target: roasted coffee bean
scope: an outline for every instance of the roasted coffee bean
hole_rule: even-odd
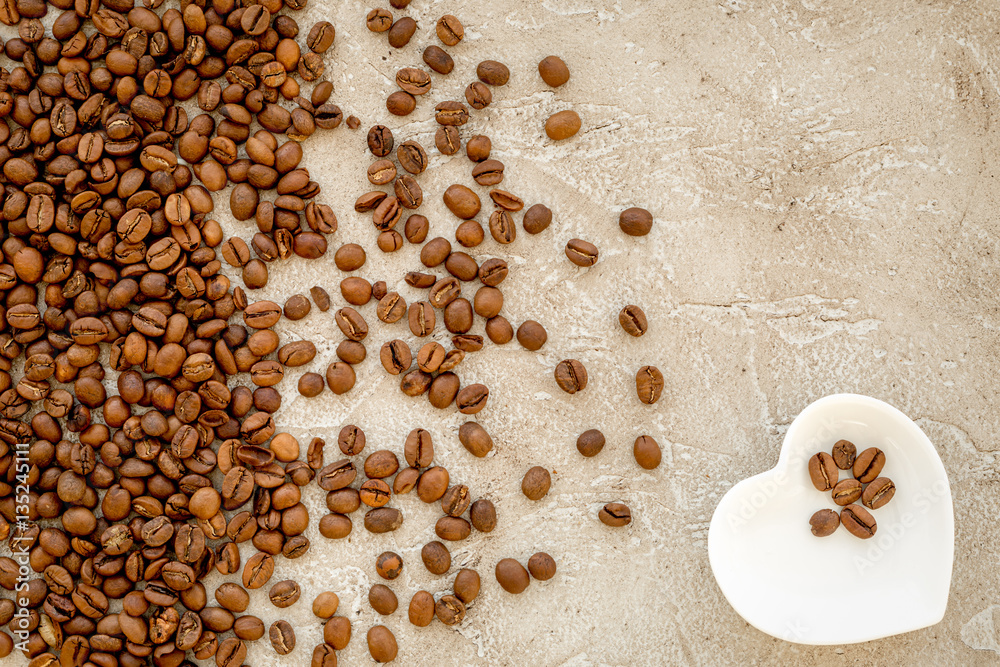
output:
[[[460,389],[455,398],[456,405],[462,414],[476,414],[486,407],[489,396],[489,390],[485,385],[479,384],[471,384]]]
[[[446,45],[450,46],[454,46],[460,42],[464,36],[464,29],[460,21],[454,15],[444,15],[438,19],[435,27],[438,38]]]
[[[468,487],[464,485],[457,485],[450,488],[444,495],[441,500],[442,511],[449,516],[458,517],[462,515],[468,507],[471,500],[469,496]]]
[[[834,533],[840,524],[840,516],[832,510],[828,509],[822,509],[813,514],[810,520],[811,531],[813,535],[820,537],[828,536]]]
[[[499,86],[505,85],[508,82],[510,74],[509,70],[506,66],[499,62],[491,60],[487,60],[480,63],[477,67],[477,76],[482,82],[490,85]]]
[[[450,553],[446,546],[441,541],[434,541],[427,544],[422,548],[421,557],[427,570],[433,574],[438,575],[445,574],[450,568],[452,560]]]
[[[634,207],[624,210],[619,217],[619,226],[624,233],[630,236],[644,236],[648,234],[652,227],[653,219],[649,211],[641,208]]]
[[[464,94],[467,102],[473,109],[480,110],[485,108],[492,103],[492,93],[488,87],[479,81],[475,81],[468,85]]]
[[[365,526],[368,531],[374,533],[383,533],[396,530],[403,522],[403,516],[401,512],[395,508],[383,507],[370,510],[365,516]]]
[[[430,45],[424,50],[422,58],[426,65],[437,73],[447,75],[454,69],[454,61],[450,55],[438,46],[434,45]]]
[[[406,92],[412,95],[421,95],[430,91],[431,87],[431,79],[429,74],[422,70],[416,68],[408,67],[397,71],[395,79],[398,86]]]
[[[843,508],[840,515],[840,521],[851,534],[861,539],[867,539],[873,536],[877,530],[877,524],[874,518],[868,510],[861,506],[855,504],[851,504]]]
[[[465,618],[466,612],[465,604],[457,597],[453,595],[444,595],[438,601],[435,608],[435,613],[438,619],[446,625],[457,625]]]
[[[854,476],[862,483],[869,483],[873,481],[878,477],[886,462],[886,458],[883,452],[879,448],[871,447],[858,454],[853,465],[852,469]]]
[[[335,38],[335,30],[333,25],[326,21],[321,21],[314,24],[309,33],[307,39],[307,46],[313,51],[317,53],[323,53],[330,48]]]
[[[579,116],[575,111],[569,110],[565,110],[556,113],[549,117],[545,123],[545,132],[550,139],[557,141],[566,139],[571,137],[578,133],[582,126],[582,122]]]
[[[497,521],[496,511],[492,502],[486,499],[481,498],[472,503],[470,510],[470,519],[473,526],[480,532],[490,532],[496,527]]]
[[[388,127],[381,125],[375,125],[369,131],[367,138],[367,142],[370,152],[377,157],[384,157],[390,154],[393,148],[394,144],[393,134]]]
[[[513,594],[520,594],[527,588],[530,583],[529,575],[527,571],[520,563],[513,559],[509,558],[499,560],[495,569],[495,574],[497,581],[504,590]]]
[[[439,519],[435,526],[435,532],[439,538],[450,541],[460,541],[466,539],[471,533],[471,524],[467,521],[459,517],[446,516]]]
[[[535,466],[528,470],[525,474],[522,480],[521,487],[523,493],[528,499],[538,501],[548,493],[551,483],[551,477],[549,471],[540,466]]]
[[[345,336],[350,340],[361,341],[368,335],[368,327],[363,317],[355,310],[349,307],[344,307],[337,311],[335,318],[337,325]]]
[[[307,397],[314,397],[319,395],[325,387],[325,384],[323,376],[313,372],[309,372],[302,375],[298,382],[298,390],[301,395]]]
[[[382,663],[392,662],[396,657],[398,653],[398,646],[394,635],[389,629],[381,625],[375,625],[367,632],[367,642],[370,654],[375,661]]]
[[[416,21],[409,17],[403,17],[393,23],[388,32],[388,43],[394,48],[402,48],[409,42],[416,30],[417,26]]]
[[[590,243],[579,239],[571,239],[566,245],[565,250],[565,254],[570,261],[578,266],[585,267],[593,266],[598,260],[598,251],[597,247]]]
[[[864,505],[870,509],[878,509],[889,503],[894,495],[895,491],[894,483],[887,477],[878,477],[868,484],[864,490],[862,496],[862,501]]]
[[[381,479],[392,476],[399,468],[398,460],[395,454],[388,450],[379,450],[369,455],[366,459],[364,465],[364,469],[366,476],[372,479]]]
[[[366,24],[369,30],[373,32],[384,32],[389,30],[393,23],[393,19],[390,11],[383,8],[370,10],[366,18]]]
[[[832,455],[835,463],[838,468],[842,470],[851,470],[855,461],[856,455],[856,448],[854,444],[847,440],[839,440],[833,445]]]
[[[603,433],[596,429],[591,429],[582,433],[578,438],[576,444],[578,451],[584,456],[589,458],[595,456],[601,452],[606,442]]]
[[[476,193],[464,185],[455,184],[448,187],[444,194],[444,202],[448,209],[459,218],[466,220],[473,218],[478,214],[481,208],[481,201]]]
[[[331,513],[323,517],[319,523],[319,530],[320,534],[329,539],[342,539],[346,537],[351,533],[353,526],[350,518],[343,515]]]
[[[391,497],[391,490],[387,483],[379,479],[372,479],[363,483],[359,491],[359,500],[369,507],[377,508],[385,506],[389,501]]]
[[[313,614],[319,618],[328,619],[332,617],[336,612],[339,606],[339,598],[336,593],[327,591],[319,593],[313,601],[312,608]]]
[[[532,320],[527,320],[520,325],[517,330],[516,335],[518,342],[526,349],[530,351],[537,351],[544,345],[547,340],[547,333],[542,325]]]
[[[271,625],[269,629],[269,638],[272,646],[278,655],[287,655],[294,650],[296,642],[295,634],[291,625],[285,620],[278,620]]]
[[[645,314],[642,309],[635,305],[626,305],[620,312],[618,317],[620,325],[625,332],[634,337],[639,337],[646,333],[648,329],[648,323]]]
[[[498,160],[492,159],[487,159],[475,165],[472,171],[472,175],[474,179],[479,185],[488,186],[493,186],[497,185],[503,181],[504,173],[504,164]]]
[[[279,608],[286,608],[291,606],[297,602],[301,594],[300,588],[297,582],[290,580],[286,580],[273,585],[269,591],[269,598],[272,604]]]
[[[546,84],[552,87],[558,87],[564,84],[569,80],[570,76],[569,70],[563,60],[558,57],[559,56],[548,56],[539,62],[538,66],[538,70],[541,77]]]
[[[555,378],[557,383],[562,390],[570,394],[573,394],[586,388],[588,379],[587,372],[583,364],[575,359],[568,359],[558,363],[555,369]]]
[[[423,429],[418,428],[411,431],[408,435],[404,443],[404,457],[410,467],[422,468],[426,468],[432,463],[434,455],[434,450],[432,440],[430,433]]]
[[[496,209],[491,215],[489,221],[489,227],[491,235],[496,242],[504,245],[512,243],[516,238],[516,228],[510,215],[507,211],[500,209]]]
[[[855,502],[862,497],[862,484],[855,479],[847,479],[839,481],[833,488],[832,493],[832,497],[836,505],[845,506]]]
[[[398,116],[406,116],[413,112],[416,106],[416,100],[412,95],[404,91],[400,90],[392,93],[386,98],[386,108],[392,114]]]
[[[421,301],[410,305],[408,311],[408,319],[409,327],[413,335],[420,337],[426,336],[432,333],[435,327],[436,322],[436,318],[433,307],[429,302]]]
[[[397,375],[409,369],[412,362],[412,356],[408,346],[402,341],[397,339],[386,343],[382,346],[380,353],[380,359],[386,371],[393,375]]]
[[[444,101],[435,106],[435,119],[437,123],[443,126],[458,126],[465,125],[468,121],[470,117],[465,105],[460,102],[454,101]]]
[[[494,445],[493,440],[483,427],[475,422],[467,422],[459,428],[459,438],[461,443],[470,453],[480,458],[484,457],[493,449]]]
[[[647,435],[642,435],[637,437],[634,443],[633,450],[634,457],[637,463],[643,468],[647,470],[651,470],[657,468],[661,462],[662,454],[660,446],[655,439]]]
[[[631,513],[627,505],[620,503],[608,503],[599,511],[598,516],[601,522],[611,527],[622,527],[630,524],[632,520]]]
[[[839,473],[832,456],[824,452],[820,452],[811,457],[808,463],[808,471],[812,482],[816,489],[822,491],[831,491],[836,484],[839,478]]]
[[[383,579],[392,580],[398,577],[402,570],[403,566],[402,558],[398,554],[391,552],[384,552],[376,558],[376,571]]]
[[[655,404],[659,399],[662,393],[664,382],[663,374],[655,366],[644,366],[637,371],[635,381],[637,394],[641,402],[648,404]]]
[[[408,616],[410,623],[418,627],[426,627],[433,621],[435,614],[435,602],[433,596],[427,592],[422,590],[415,593],[412,598],[408,610]]]
[[[546,581],[555,576],[556,570],[556,564],[553,558],[545,552],[537,552],[528,560],[528,569],[533,579],[541,581]]]

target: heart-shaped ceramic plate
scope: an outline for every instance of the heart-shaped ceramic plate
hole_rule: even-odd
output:
[[[708,540],[710,565],[722,591],[737,612],[760,631],[791,642],[820,645],[856,643],[920,629],[938,623],[945,614],[953,566],[954,520],[950,487],[943,464],[928,438],[914,422],[892,406],[870,397],[840,393],[813,402],[790,424],[775,468],[738,483],[723,497],[712,518]],[[893,480],[897,489],[891,503],[873,512],[878,526],[875,536],[865,541],[854,537],[841,526],[833,535],[821,539],[810,534],[810,515],[822,508],[839,509],[828,494],[816,490],[809,480],[807,460],[818,451],[829,451],[838,439],[851,440],[860,451],[872,445],[884,450],[887,462],[881,474]]]

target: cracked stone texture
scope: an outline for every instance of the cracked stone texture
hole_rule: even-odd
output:
[[[333,21],[338,39],[325,59],[339,105],[362,119],[362,130],[322,132],[305,143],[305,162],[341,221],[327,257],[271,265],[271,283],[250,298],[278,300],[322,284],[341,305],[332,250],[345,241],[363,244],[370,258],[357,275],[387,282],[411,303],[421,294],[401,281],[405,271],[418,268],[417,247],[382,256],[368,217],[353,213],[352,201],[367,188],[364,131],[378,121],[430,148],[431,168],[420,177],[433,236],[453,237],[456,221],[441,204],[441,193],[452,181],[473,185],[464,156],[443,157],[433,149],[433,104],[460,97],[480,60],[494,57],[510,65],[511,79],[461,132],[488,134],[507,169],[503,187],[555,211],[549,230],[502,248],[489,239],[471,255],[505,257],[511,263],[503,313],[515,324],[535,318],[548,329],[548,343],[536,354],[510,344],[469,355],[458,371],[464,383],[484,382],[493,392],[479,419],[497,441],[493,456],[474,460],[456,440],[463,415],[402,396],[378,363],[378,346],[397,336],[417,346],[404,323],[382,325],[370,304],[360,309],[373,329],[354,391],[307,400],[294,393],[302,368],[288,371],[277,423],[306,444],[314,435],[327,438],[329,463],[340,426],[352,422],[367,431],[369,452],[385,447],[401,455],[404,435],[417,426],[432,431],[439,464],[498,507],[500,527],[451,546],[454,565],[448,576],[432,577],[419,561],[440,511],[411,496],[394,500],[407,519],[395,534],[374,536],[363,530],[359,511],[351,538],[336,543],[320,537],[316,525],[325,508],[321,491],[308,487],[312,552],[298,561],[280,560],[272,582],[294,577],[303,584],[302,601],[284,612],[269,605],[265,589],[251,592],[251,611],[268,623],[287,617],[299,636],[295,653],[279,659],[265,640],[250,646],[248,665],[306,665],[322,632],[309,607],[319,590],[335,590],[355,629],[340,665],[370,665],[364,632],[382,622],[397,635],[402,665],[863,664],[996,664],[1000,648],[1000,584],[988,555],[1000,553],[1000,534],[984,519],[1000,512],[996,431],[999,232],[994,218],[998,144],[992,118],[998,99],[999,19],[990,2],[693,2],[558,0],[464,4],[415,0],[407,11],[421,26],[409,47],[396,52],[362,23],[372,4],[313,1],[297,18],[305,30],[318,19]],[[737,481],[773,466],[787,425],[808,402],[839,391],[883,398],[915,419],[938,448],[950,476],[956,513],[956,554],[950,606],[941,625],[854,647],[805,647],[773,639],[748,626],[725,601],[711,575],[705,546],[709,520],[721,496]],[[438,15],[454,12],[467,27],[451,76],[433,75],[434,89],[408,119],[390,118],[383,108],[398,67],[419,65]],[[480,571],[484,589],[460,627],[413,628],[405,610],[416,589],[445,593],[462,565]],[[548,551],[558,563],[557,577],[514,597],[498,588],[492,568],[504,556],[525,562],[536,551]],[[401,577],[391,584],[401,609],[382,619],[366,603],[376,555],[389,548],[407,562]],[[320,349],[311,370],[323,372],[341,338],[331,315],[314,310],[305,320],[280,324],[282,339],[312,338]],[[638,403],[632,377],[642,364],[657,364],[667,376],[665,395],[655,407]],[[578,358],[589,368],[590,386],[573,397],[555,387],[552,368],[562,358]],[[567,107],[580,112],[584,129],[574,139],[554,144],[541,132],[545,117]],[[616,215],[632,204],[649,208],[657,218],[651,235],[637,240],[619,233]],[[553,470],[553,487],[545,499],[531,503],[519,493],[520,476],[534,464]],[[650,473],[631,458],[632,439],[647,432],[664,446],[663,465]],[[553,52],[565,58],[573,78],[559,90],[543,85],[534,65]],[[617,326],[617,311],[628,302],[642,306],[651,322],[647,336],[632,340]],[[597,243],[601,261],[589,270],[570,265],[561,249],[574,236]],[[616,499],[630,504],[636,520],[625,529],[606,529],[595,517],[601,504]],[[577,433],[599,427],[609,441],[601,455],[585,461],[573,447]],[[226,190],[215,212],[228,231],[251,240],[251,225],[231,220]]]

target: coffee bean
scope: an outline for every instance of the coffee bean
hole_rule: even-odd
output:
[[[298,390],[301,395],[307,397],[314,397],[319,395],[322,391],[325,385],[323,376],[313,372],[309,372],[302,375],[298,382]]]
[[[832,510],[828,509],[822,509],[813,514],[810,520],[811,531],[813,535],[820,537],[828,536],[834,533],[840,524],[840,516]]]
[[[853,465],[853,476],[863,483],[868,483],[873,481],[878,477],[884,466],[886,459],[884,454],[879,448],[871,447],[858,454]]]
[[[385,579],[390,580],[396,579],[401,573],[403,567],[403,563],[402,559],[399,555],[392,552],[384,552],[376,558],[376,570],[379,575]]]
[[[570,76],[569,70],[563,60],[558,57],[553,55],[545,58],[538,63],[538,70],[541,77],[546,84],[552,87],[558,87],[564,84],[569,80]]]
[[[634,457],[637,463],[643,468],[647,470],[651,470],[656,468],[660,465],[662,454],[659,444],[650,436],[642,435],[637,437],[634,443],[633,450]]]
[[[349,643],[351,636],[351,624],[348,618],[340,616],[334,616],[324,625],[323,640],[337,650],[343,650]]]
[[[508,265],[504,260],[497,258],[492,258],[485,261],[479,269],[478,276],[481,282],[485,285],[496,287],[508,276]]]
[[[583,364],[577,360],[573,359],[560,361],[555,368],[555,378],[557,383],[562,390],[570,394],[574,394],[586,388],[588,379],[587,372]]]
[[[436,605],[435,612],[438,619],[446,625],[457,625],[465,618],[466,612],[465,604],[457,597],[453,595],[444,595],[438,601]]]
[[[520,594],[527,588],[530,583],[528,572],[520,563],[513,559],[509,558],[503,558],[497,564],[495,570],[495,574],[497,581],[504,590],[513,594]]]
[[[487,159],[475,165],[472,171],[472,175],[477,184],[485,186],[492,186],[497,185],[503,181],[505,167],[503,163],[494,159]]]
[[[379,479],[372,479],[363,483],[359,491],[359,500],[369,507],[376,508],[385,506],[389,501],[391,497],[391,490],[387,483]]]
[[[433,621],[435,614],[435,602],[433,596],[427,592],[422,590],[415,593],[412,598],[408,610],[408,617],[411,623],[418,627],[427,627]]]
[[[549,117],[545,123],[545,132],[550,139],[557,141],[564,140],[573,136],[578,133],[582,126],[582,122],[579,116],[575,111],[569,110],[565,110],[556,113]]]
[[[854,444],[846,440],[839,440],[833,445],[832,455],[835,463],[838,468],[842,470],[848,470],[852,469],[856,455],[856,448]]]
[[[521,488],[523,493],[528,499],[538,501],[548,493],[551,483],[551,478],[550,474],[546,469],[539,466],[535,466],[528,470],[522,479]]]
[[[862,495],[862,501],[864,505],[870,509],[878,509],[886,505],[893,498],[895,491],[895,487],[893,482],[887,477],[878,477],[868,484]]]
[[[449,54],[439,47],[435,45],[430,45],[423,52],[423,60],[431,69],[440,74],[448,75],[454,68],[454,61]]]
[[[437,541],[433,541],[425,545],[421,551],[421,558],[427,570],[433,574],[438,575],[445,574],[450,568],[452,559],[450,553],[445,545],[441,542]]]
[[[837,483],[832,490],[832,497],[836,505],[845,506],[855,502],[862,497],[862,487],[861,483],[854,479],[845,479]]]
[[[571,239],[566,245],[565,250],[565,254],[570,261],[578,266],[585,267],[593,266],[598,261],[598,249],[591,243],[578,239]]]
[[[467,521],[459,517],[446,516],[439,519],[435,526],[435,533],[439,538],[450,541],[460,541],[466,539],[471,533],[471,524]]]
[[[458,130],[453,126],[443,126],[438,128],[435,134],[435,145],[443,155],[455,155],[461,147],[461,142]]]
[[[442,496],[441,503],[442,511],[449,516],[458,517],[462,515],[468,507],[471,500],[468,491],[468,487],[464,485],[457,485],[452,487]]]
[[[313,26],[310,31],[307,38],[307,46],[313,51],[317,53],[324,53],[332,45],[335,38],[335,30],[333,25],[326,21],[320,21]]]
[[[492,236],[496,242],[504,245],[512,243],[516,238],[516,227],[510,215],[507,211],[500,209],[496,209],[491,215],[489,221],[489,227]]]
[[[388,40],[390,45],[394,48],[402,48],[409,42],[416,30],[417,25],[415,20],[409,17],[404,17],[393,23],[388,32]]]
[[[398,375],[404,371],[408,370],[412,362],[412,358],[411,353],[407,345],[402,340],[395,340],[387,342],[383,345],[380,353],[380,358],[386,371],[393,375]]]
[[[366,513],[365,518],[365,526],[368,531],[374,533],[382,533],[394,531],[403,524],[403,516],[401,512],[395,508],[383,507],[381,508],[373,509]]]
[[[646,404],[655,404],[661,396],[664,384],[664,380],[662,372],[654,366],[644,366],[637,371],[635,382],[636,384],[636,391],[640,401]]]
[[[631,513],[627,505],[620,503],[607,503],[599,512],[598,516],[601,522],[611,527],[622,527],[630,524],[632,520]]]
[[[553,558],[545,552],[537,552],[529,560],[528,565],[528,569],[533,579],[541,581],[546,581],[555,576],[556,570],[556,564]]]
[[[345,336],[350,340],[361,341],[368,335],[368,327],[363,317],[355,310],[349,307],[344,307],[337,311],[335,318],[337,325]]]
[[[328,385],[333,393],[339,395],[343,394],[349,391],[353,388],[356,382],[356,375],[351,365],[341,361],[337,361],[329,365],[326,372],[326,380]]]
[[[273,605],[279,608],[286,608],[291,606],[297,602],[301,594],[301,590],[297,582],[290,580],[286,580],[273,585],[269,592],[269,598]]]
[[[269,638],[273,648],[278,655],[287,655],[294,650],[296,642],[295,634],[291,625],[285,620],[278,620],[271,625],[269,629]]]
[[[816,489],[822,491],[831,491],[838,481],[839,473],[832,456],[824,452],[820,452],[811,457],[808,463],[808,469],[811,480]]]
[[[398,648],[396,640],[392,632],[384,626],[380,625],[376,625],[369,629],[367,636],[367,640],[369,651],[372,657],[376,662],[385,663],[395,660],[398,653]]]
[[[322,535],[329,539],[342,539],[346,537],[351,533],[353,526],[350,518],[343,515],[330,513],[321,518],[319,525],[319,530]]]
[[[385,32],[389,30],[393,23],[392,14],[387,9],[381,8],[370,10],[366,18],[366,24],[369,30],[373,32]]]
[[[492,93],[486,85],[478,81],[469,84],[464,93],[466,100],[471,107],[477,110],[484,109],[492,103]]]
[[[648,234],[652,227],[653,219],[651,213],[645,209],[633,207],[625,210],[619,215],[619,226],[624,233],[630,236],[644,236]]]
[[[406,92],[412,95],[422,95],[430,91],[431,87],[431,79],[429,74],[422,70],[415,68],[409,67],[398,70],[395,79],[398,86]]]
[[[461,443],[470,453],[480,458],[484,457],[493,449],[494,445],[493,440],[483,427],[475,422],[466,422],[459,428],[459,438]]]
[[[509,70],[506,66],[499,62],[491,60],[487,60],[480,63],[477,67],[477,76],[482,82],[490,85],[499,86],[505,85],[508,82],[510,74]]]
[[[332,491],[349,486],[356,476],[356,469],[354,465],[351,461],[345,459],[336,462],[325,467],[317,474],[317,480],[320,488],[326,491]]]
[[[244,587],[250,589],[256,589],[262,587],[270,578],[273,573],[274,567],[274,563],[273,559],[270,555],[258,552],[248,560],[244,568],[242,579]]]
[[[547,333],[542,325],[532,320],[527,320],[520,325],[517,330],[516,335],[518,342],[526,349],[532,351],[537,351],[544,345],[547,340]]]
[[[327,591],[319,593],[313,601],[312,609],[315,616],[324,619],[328,619],[335,614],[339,606],[339,598],[336,593]]]
[[[861,539],[867,539],[873,536],[877,530],[877,524],[874,518],[867,509],[854,503],[843,508],[840,515],[840,521],[851,534]]]
[[[465,414],[476,414],[486,407],[489,396],[489,390],[485,385],[479,384],[472,384],[461,388],[455,397],[455,401],[460,413]]]
[[[426,336],[433,332],[436,322],[436,317],[432,306],[429,302],[423,301],[410,304],[408,312],[408,321],[410,330],[415,336],[422,337]]]
[[[476,216],[479,212],[481,208],[481,203],[477,194],[467,187],[459,184],[455,184],[448,187],[444,194],[444,203],[449,210],[458,217],[464,220],[470,219]]]
[[[597,455],[603,448],[606,442],[603,434],[598,429],[591,429],[582,433],[578,438],[576,444],[578,451],[584,456],[589,458]]]
[[[396,596],[391,589],[382,584],[374,584],[369,591],[369,603],[375,611],[382,615],[390,615],[394,613],[398,607],[398,601]]]
[[[438,19],[436,26],[436,32],[438,37],[445,45],[454,46],[460,42],[464,36],[464,29],[460,21],[454,15],[444,15]]]
[[[646,333],[648,329],[648,323],[645,314],[639,306],[629,304],[625,306],[620,312],[618,317],[620,325],[625,332],[634,337],[639,337]]]
[[[428,159],[425,151],[421,145],[415,141],[410,140],[403,142],[397,149],[397,158],[401,166],[407,171],[412,174],[421,174],[427,167]]]

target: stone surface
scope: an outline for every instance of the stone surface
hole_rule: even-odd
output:
[[[274,579],[299,579],[302,601],[285,611],[269,605],[266,588],[251,592],[251,610],[268,624],[286,617],[299,635],[296,653],[280,659],[264,640],[250,647],[248,665],[306,665],[323,629],[309,608],[318,591],[335,590],[355,629],[340,665],[370,664],[363,635],[372,624],[385,623],[398,637],[401,665],[856,664],[995,664],[998,656],[1000,581],[994,573],[1000,535],[985,519],[998,513],[997,329],[1000,234],[995,223],[999,24],[991,2],[649,2],[585,0],[444,4],[415,0],[407,11],[420,25],[409,47],[397,52],[363,26],[372,3],[315,1],[296,17],[304,28],[323,18],[337,25],[337,42],[325,56],[337,103],[362,119],[362,129],[319,133],[305,144],[305,162],[341,221],[326,258],[270,265],[271,283],[250,297],[284,300],[319,283],[343,306],[332,250],[351,241],[368,249],[368,263],[353,275],[386,282],[411,302],[421,293],[402,283],[403,272],[417,267],[418,247],[382,256],[369,218],[352,212],[353,199],[367,188],[364,131],[378,121],[429,148],[432,169],[419,177],[432,236],[452,237],[457,223],[440,201],[446,185],[472,182],[465,156],[443,157],[433,149],[433,103],[460,97],[479,61],[493,57],[510,65],[511,79],[461,132],[488,134],[507,169],[503,188],[554,210],[551,228],[502,248],[489,239],[470,254],[510,261],[503,312],[514,325],[531,318],[546,326],[549,342],[536,354],[511,344],[469,355],[458,371],[464,383],[483,382],[492,389],[488,408],[478,416],[497,444],[487,460],[474,459],[457,442],[463,416],[402,395],[377,361],[380,344],[396,336],[416,345],[404,322],[382,325],[371,304],[360,309],[373,329],[355,390],[305,400],[293,392],[303,368],[287,372],[278,424],[306,445],[312,436],[326,437],[329,463],[341,425],[354,422],[368,433],[368,451],[387,447],[401,455],[404,436],[418,425],[433,433],[438,463],[498,507],[499,527],[452,546],[453,571],[439,578],[425,572],[419,554],[441,512],[412,495],[392,502],[406,514],[402,529],[390,535],[368,535],[358,511],[350,539],[328,542],[316,530],[325,507],[319,488],[307,489],[312,551],[299,561],[279,560]],[[859,646],[804,647],[773,639],[748,626],[725,601],[712,578],[705,547],[709,520],[719,499],[735,482],[773,466],[787,425],[810,401],[838,391],[883,398],[915,419],[939,449],[952,481],[957,533],[952,599],[942,624],[920,631]],[[457,64],[407,119],[390,117],[383,106],[398,67],[419,65],[438,15],[451,12],[465,23],[465,41],[449,49]],[[446,593],[461,566],[479,570],[484,589],[460,626],[415,628],[406,621],[406,604],[417,589]],[[491,572],[501,557],[526,562],[535,551],[548,551],[559,565],[556,576],[516,597],[501,590]],[[310,370],[324,371],[341,339],[330,312],[313,311],[305,320],[281,323],[282,340],[310,338],[320,350]],[[401,554],[407,565],[391,586],[402,610],[380,619],[366,602],[377,555],[387,549]],[[569,356],[586,363],[589,388],[573,397],[560,392],[551,377],[556,362]],[[641,405],[634,392],[633,373],[647,363],[664,370],[667,388],[656,406]],[[558,144],[546,139],[541,126],[550,114],[571,107],[584,119],[581,134]],[[655,214],[653,233],[637,240],[619,233],[616,215],[634,204]],[[634,464],[630,444],[642,432],[654,436],[664,448],[663,465],[648,473]],[[519,493],[520,477],[535,464],[553,471],[551,493],[535,504]],[[618,328],[617,312],[626,303],[639,304],[650,318],[649,334],[634,340]],[[568,263],[561,248],[574,236],[599,245],[601,262],[587,270]],[[556,91],[541,82],[535,64],[550,53],[562,56],[573,76]],[[632,506],[633,525],[614,531],[597,522],[597,510],[614,499]],[[600,428],[609,441],[599,456],[584,460],[573,445],[579,432]],[[249,242],[253,229],[228,215],[228,190],[218,198],[217,218]]]

